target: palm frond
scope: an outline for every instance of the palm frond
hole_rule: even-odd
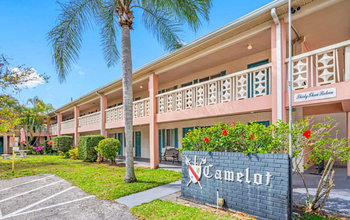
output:
[[[151,4],[147,4],[142,6],[135,6],[135,7],[143,9],[142,20],[146,28],[151,32],[158,41],[158,42],[164,46],[166,50],[173,50],[177,49],[182,46],[182,42],[179,36],[181,32],[181,26],[174,18],[172,14],[162,8],[159,8]]]
[[[152,5],[158,8],[161,8],[173,14],[175,19],[181,24],[188,24],[196,32],[201,25],[201,18],[204,18],[207,22],[209,19],[209,12],[212,5],[212,0],[140,0],[143,5]]]
[[[116,44],[116,36],[118,25],[118,16],[116,12],[115,11],[115,7],[117,7],[119,3],[115,0],[113,0],[108,2],[103,6],[100,16],[98,18],[98,23],[100,27],[101,40],[101,44],[103,51],[104,58],[106,62],[108,67],[114,66],[118,61],[120,56]]]
[[[61,9],[61,13],[58,18],[58,24],[48,33],[47,37],[50,43],[52,44],[54,52],[53,57],[53,61],[57,71],[60,82],[64,82],[68,73],[71,69],[73,64],[76,62],[79,57],[79,51],[81,47],[82,37],[83,32],[90,28],[92,19],[95,16],[100,13],[101,8],[104,0],[76,0],[65,3],[60,3]]]

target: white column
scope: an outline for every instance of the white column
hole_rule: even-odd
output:
[[[5,135],[3,137],[3,144],[4,150],[4,154],[8,154],[8,137],[9,136]]]

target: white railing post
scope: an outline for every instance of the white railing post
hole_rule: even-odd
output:
[[[345,81],[350,81],[350,46],[346,46],[345,49]]]

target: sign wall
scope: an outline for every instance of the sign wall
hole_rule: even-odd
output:
[[[223,208],[231,209],[243,212],[264,219],[289,219],[289,156],[286,154],[253,154],[246,156],[242,153],[212,152],[184,151],[182,154],[182,173],[181,196],[186,199],[217,206],[217,197],[224,199]]]

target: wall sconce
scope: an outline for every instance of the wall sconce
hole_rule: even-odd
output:
[[[252,49],[252,45],[250,44],[248,44],[247,49],[250,50]]]
[[[141,90],[143,87],[143,85],[140,85]]]

